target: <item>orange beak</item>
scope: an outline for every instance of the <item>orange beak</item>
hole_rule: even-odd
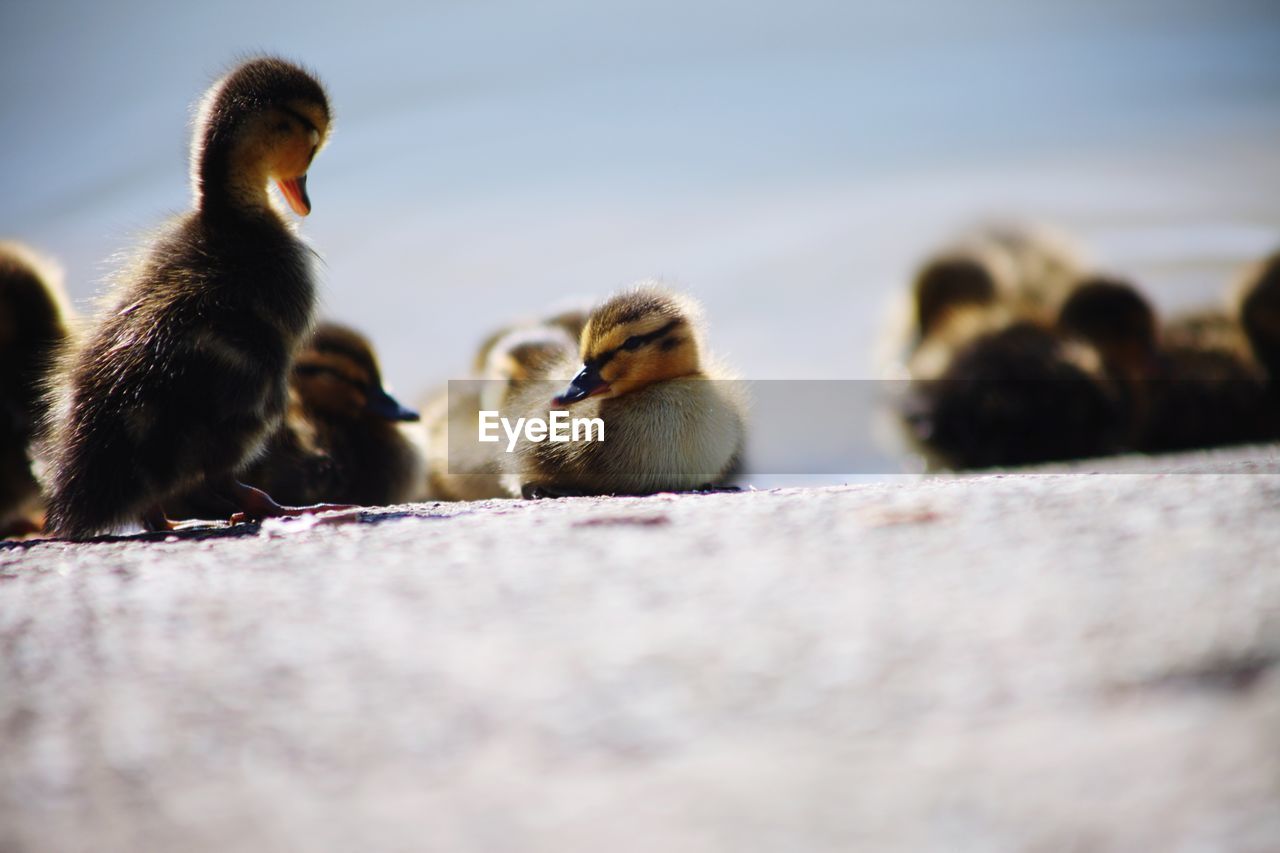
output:
[[[296,178],[290,179],[277,179],[277,186],[291,208],[297,215],[305,217],[311,212],[311,205],[306,188],[306,173]]]

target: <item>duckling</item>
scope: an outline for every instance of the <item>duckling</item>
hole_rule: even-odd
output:
[[[200,106],[190,153],[194,208],[165,227],[122,274],[84,341],[70,352],[55,381],[55,407],[47,444],[50,526],[59,537],[84,538],[140,518],[152,529],[168,527],[163,501],[202,482],[253,518],[298,512],[233,476],[258,453],[284,415],[293,354],[312,326],[315,297],[309,250],[268,197],[268,183],[274,180],[288,206],[300,217],[312,210],[306,184],[308,168],[329,134],[330,114],[327,96],[313,75],[276,58],[259,58],[241,64],[209,89]]]
[[[266,455],[247,470],[245,479],[263,484],[270,494],[279,493],[287,502],[302,504],[324,502],[364,505],[392,505],[412,499],[423,474],[424,461],[416,447],[398,424],[420,420],[418,413],[401,405],[384,389],[376,356],[368,339],[349,327],[330,322],[321,324],[295,360],[291,382],[300,403],[281,432],[293,427],[299,437],[281,439],[286,447],[320,446],[330,461],[329,476],[320,482],[308,481],[294,466],[277,462],[273,453],[275,442],[269,443]],[[297,425],[302,418],[307,426]]]
[[[43,512],[39,485],[32,472],[31,445],[36,426],[44,417],[44,401],[40,389],[57,351],[68,337],[70,313],[57,267],[17,242],[0,242],[0,537],[39,530]]]
[[[1059,312],[1056,329],[1067,339],[1092,346],[1101,357],[1104,369],[1116,389],[1124,423],[1124,447],[1131,447],[1140,443],[1150,417],[1152,381],[1160,372],[1157,319],[1153,306],[1130,282],[1117,277],[1094,275],[1083,279],[1075,286]]]
[[[560,393],[548,401],[547,381],[522,383],[512,387],[510,409],[520,414],[548,418],[550,409],[567,410],[571,417],[600,418],[604,424],[604,441],[534,442],[525,437],[517,446],[515,474],[507,479],[512,492],[527,497],[598,494],[643,494],[704,488],[722,482],[736,470],[745,442],[746,401],[736,381],[706,353],[700,307],[693,299],[647,281],[604,302],[591,313],[582,334],[577,372]],[[576,362],[566,360],[542,373],[543,381],[570,374]]]
[[[562,313],[548,318],[544,323],[507,327],[483,341],[475,362],[475,370],[479,378],[465,382],[453,382],[424,405],[428,453],[428,481],[426,498],[440,500],[477,500],[511,496],[503,481],[504,468],[495,446],[476,441],[481,411],[505,411],[513,385],[545,375],[557,365],[572,361],[577,352],[577,340],[585,320],[585,312],[580,323]]]

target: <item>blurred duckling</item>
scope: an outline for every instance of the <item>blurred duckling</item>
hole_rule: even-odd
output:
[[[271,180],[298,217],[311,212],[306,182],[309,166],[328,135],[331,116],[325,91],[309,72],[276,58],[259,58],[241,64],[207,91],[199,110],[191,152],[194,208],[165,227],[116,280],[107,305],[80,346],[74,348],[56,378],[55,405],[47,448],[51,530],[61,537],[85,538],[140,518],[152,530],[170,526],[162,508],[166,498],[202,483],[254,518],[295,512],[233,476],[258,453],[284,415],[293,354],[312,326],[315,297],[311,253],[267,194]]]
[[[58,349],[69,335],[70,310],[62,286],[60,270],[27,247],[15,242],[0,242],[0,537],[35,532],[43,525],[43,511],[40,487],[32,471],[31,445],[36,427],[46,414],[42,388]]]
[[[511,389],[517,384],[544,376],[575,357],[586,312],[580,313],[580,323],[565,311],[540,323],[505,328],[485,339],[473,365],[478,379],[450,383],[448,388],[436,394],[424,407],[428,453],[428,480],[425,498],[439,500],[477,500],[511,496],[504,482],[504,466],[498,447],[477,441],[480,411],[507,411]]]
[[[683,491],[720,486],[734,473],[744,448],[746,401],[738,385],[706,352],[700,306],[692,299],[649,281],[607,300],[591,313],[580,340],[580,358],[546,370],[539,380],[512,385],[510,409],[521,415],[548,418],[550,410],[567,410],[572,418],[600,418],[604,425],[604,441],[533,442],[523,438],[516,450],[516,472],[508,480],[513,492],[528,497],[608,494],[644,495],[662,491]],[[547,380],[572,374],[576,362],[578,369],[565,388],[549,400]]]
[[[1140,444],[1150,418],[1152,382],[1161,370],[1158,346],[1158,321],[1153,306],[1131,283],[1118,277],[1095,275],[1083,279],[1075,286],[1060,310],[1057,324],[1058,332],[1069,340],[1092,346],[1101,358],[1105,372],[1114,384],[1121,409],[1125,449]]]

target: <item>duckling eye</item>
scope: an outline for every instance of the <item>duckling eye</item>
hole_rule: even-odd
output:
[[[622,344],[622,348],[629,351],[633,351],[639,349],[644,343],[644,339],[639,336],[631,336]]]

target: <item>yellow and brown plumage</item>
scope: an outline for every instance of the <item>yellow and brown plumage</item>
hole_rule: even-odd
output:
[[[43,385],[57,351],[68,337],[69,308],[62,290],[60,273],[53,265],[22,244],[0,241],[0,536],[33,531],[40,526],[42,513],[40,487],[32,471],[31,445],[37,428],[44,415]]]
[[[279,506],[234,481],[233,474],[255,456],[284,414],[293,353],[312,325],[315,298],[310,250],[268,198],[268,182],[274,180],[297,215],[310,212],[305,175],[331,124],[327,97],[313,75],[277,58],[246,61],[212,87],[202,104],[192,145],[193,210],[165,226],[121,276],[87,336],[68,356],[57,377],[48,444],[51,529],[60,536],[87,537],[145,516],[155,525],[166,498],[202,483],[231,497],[251,515],[268,514]]]
[[[714,361],[705,348],[700,306],[690,298],[653,283],[645,283],[611,298],[592,311],[581,336],[579,357],[543,367],[537,380],[513,384],[506,409],[515,415],[547,418],[551,410],[565,410],[574,418],[600,418],[606,435],[602,442],[520,442],[508,482],[513,494],[540,496],[599,494],[644,494],[719,486],[732,477],[744,451],[747,403],[738,382]],[[570,380],[553,399],[548,380]]]

